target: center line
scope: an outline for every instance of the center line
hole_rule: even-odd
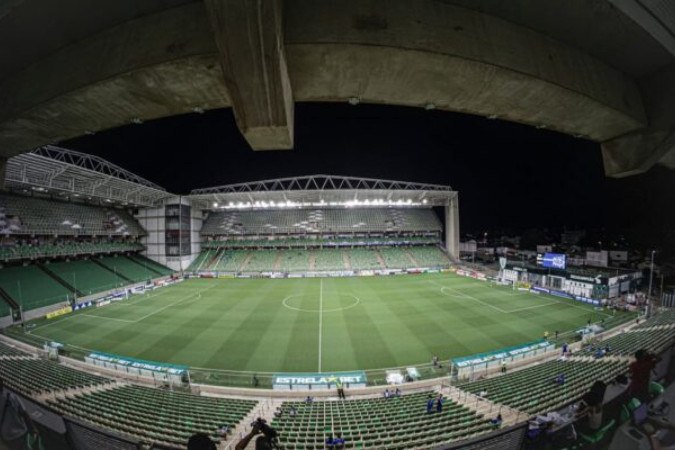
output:
[[[321,372],[322,352],[322,320],[323,298],[323,290],[322,279],[320,279],[320,294],[319,317],[319,328],[318,351],[318,372]]]

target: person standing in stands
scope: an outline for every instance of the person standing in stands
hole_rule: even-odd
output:
[[[443,398],[442,394],[439,394],[436,403],[436,410],[439,414],[440,413],[442,412],[443,404]]]
[[[434,400],[433,396],[430,394],[428,397],[426,408],[427,415],[433,412]]]
[[[629,372],[631,380],[628,390],[629,395],[632,397],[637,397],[641,402],[645,403],[649,401],[648,385],[649,386],[651,372],[655,367],[658,360],[655,356],[651,354],[645,349],[640,349],[635,354],[635,361],[629,365]]]
[[[341,399],[346,399],[344,391],[343,383],[340,377],[336,377],[336,379],[335,383],[337,388],[338,398]]]

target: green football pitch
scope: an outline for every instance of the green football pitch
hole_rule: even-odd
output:
[[[570,331],[585,325],[589,319],[599,322],[611,314],[581,303],[545,295],[537,295],[450,274],[378,277],[276,279],[192,279],[100,308],[91,308],[49,320],[40,319],[27,328],[33,337],[68,344],[83,351],[95,350],[148,360],[188,365],[194,368],[259,372],[328,371],[401,367],[428,362],[434,354],[444,360],[524,343],[541,338],[545,331]]]

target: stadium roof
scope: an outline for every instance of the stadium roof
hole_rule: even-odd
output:
[[[88,199],[97,199],[125,205],[153,206],[172,195],[159,186],[111,163],[98,157],[53,146],[46,146],[10,158],[7,163],[5,185],[8,189],[21,190],[29,189],[40,192],[61,194]]]
[[[192,190],[189,197],[197,207],[205,209],[268,209],[322,207],[426,207],[447,205],[457,194],[450,186],[400,181],[327,175],[326,174],[265,180]]]

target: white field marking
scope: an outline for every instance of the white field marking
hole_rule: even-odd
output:
[[[320,294],[319,298],[320,302],[319,309],[319,328],[318,351],[318,372],[321,372],[322,354],[322,325],[323,303],[323,286],[322,279],[320,279]]]
[[[36,327],[29,333],[39,337],[38,335],[31,333],[34,331],[63,321],[63,320],[75,318],[80,316],[101,318],[102,319],[110,320],[128,323],[136,323],[162,311],[170,307],[187,300],[193,296],[200,296],[202,292],[207,291],[218,285],[213,285],[203,290],[193,293],[181,299],[134,320],[117,318],[105,316],[83,313],[76,314],[68,316],[63,319]]]
[[[294,294],[286,297],[282,301],[282,305],[287,308],[293,310],[302,312],[315,313],[321,312],[320,311],[319,309],[311,309],[299,308],[288,304],[288,301],[293,298],[304,297],[308,294]],[[360,304],[361,299],[355,295],[351,294],[344,293],[340,293],[339,296],[344,296],[351,297],[356,301],[352,304],[344,307],[334,308],[327,309],[323,308],[322,312],[334,312],[347,310],[352,308]]]
[[[444,286],[434,281],[429,280],[430,283],[441,288],[440,290],[442,294],[447,295],[444,290],[446,289],[455,293],[455,295],[458,295],[462,297],[471,299],[480,303],[497,311],[503,313],[507,312],[500,308],[485,302],[470,295],[446,286]]]
[[[77,316],[93,317],[96,318],[123,322],[130,323],[134,323],[135,321],[134,320],[117,318],[91,314],[82,313]]]
[[[201,296],[201,293],[208,291],[216,286],[218,286],[215,284],[203,290],[196,293],[191,294],[175,302],[158,309],[135,320],[134,323],[139,322],[160,312],[170,307],[178,304],[194,296]]]
[[[541,305],[537,305],[509,310],[508,311],[490,304],[486,303],[481,300],[463,292],[449,287],[440,285],[440,284],[433,281],[429,282],[435,285],[441,287],[441,292],[446,295],[448,295],[443,291],[446,289],[455,292],[455,295],[459,295],[479,302],[480,303],[490,307],[503,313],[510,313],[522,311],[551,305],[556,304],[560,304],[576,308],[581,309],[587,312],[593,312],[605,315],[607,317],[611,317],[611,315],[606,313],[595,311],[590,310],[579,305],[575,305],[569,302],[559,301],[553,300],[545,304]]]

